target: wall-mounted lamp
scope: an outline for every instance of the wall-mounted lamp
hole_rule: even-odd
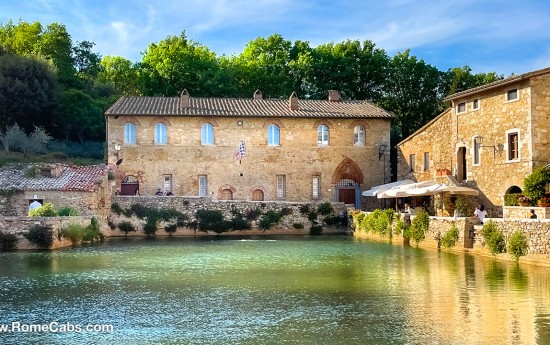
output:
[[[499,154],[503,152],[504,146],[503,144],[489,145],[483,145],[484,138],[481,136],[477,136],[479,137],[475,137],[477,147],[480,148],[493,148],[494,157],[496,157],[496,154],[499,153]]]
[[[381,160],[387,148],[387,144],[386,144],[382,143],[384,144],[379,144],[379,152],[378,150],[379,156],[379,160]]]
[[[121,149],[121,145],[119,143],[115,143],[114,145],[114,149],[118,160],[119,157],[119,153]]]
[[[238,119],[237,124],[238,126],[242,126],[243,125],[243,121],[239,120]]]

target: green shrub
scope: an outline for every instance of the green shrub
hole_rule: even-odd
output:
[[[281,210],[281,212],[284,216],[291,215],[293,213],[293,209],[288,207],[283,207]]]
[[[123,210],[122,209],[118,203],[112,203],[111,207],[111,211],[120,216],[121,215]]]
[[[325,202],[318,204],[317,209],[317,213],[318,213],[324,216],[327,216],[333,213],[334,209],[331,203],[327,201],[328,202]]]
[[[300,223],[293,223],[293,228],[296,229],[304,229],[304,224]]]
[[[318,213],[314,211],[310,211],[307,215],[308,215],[308,220],[313,223],[317,223]]]
[[[79,215],[77,210],[75,208],[69,207],[64,207],[58,210],[58,216],[77,216]]]
[[[250,221],[258,219],[258,217],[262,214],[261,210],[257,209],[246,210],[246,219]]]
[[[12,234],[4,234],[4,233],[0,231],[0,250],[5,251],[11,250],[16,248],[16,245],[18,240],[16,236]]]
[[[152,237],[156,235],[157,227],[158,223],[156,219],[148,219],[148,220],[143,227],[144,232],[147,236],[148,237]]]
[[[78,224],[71,224],[66,227],[61,229],[61,235],[64,237],[69,239],[73,244],[74,245],[80,244],[82,240],[84,231],[84,227],[82,225]]]
[[[148,216],[148,215],[150,212],[150,208],[144,206],[140,204],[133,204],[130,206],[130,210],[131,210],[133,214],[135,214],[137,218],[142,219],[143,219]]]
[[[170,235],[168,236],[172,236],[172,234],[176,232],[178,225],[174,223],[175,224],[169,224],[164,227],[164,230]]]
[[[420,208],[415,209],[416,215],[412,221],[411,220],[411,225],[409,229],[409,234],[411,239],[417,244],[425,239],[425,235],[429,228],[429,224],[430,220],[428,212]]]
[[[409,226],[402,221],[401,217],[397,217],[395,223],[394,230],[394,234],[402,235],[404,237],[408,237],[409,231]]]
[[[379,209],[374,210],[374,211],[362,218],[360,225],[360,229],[367,232],[370,232],[382,235],[387,235],[391,237],[391,225],[393,221],[394,213],[393,209],[387,209],[383,211]]]
[[[198,225],[199,231],[207,232],[209,230],[213,231],[218,234],[223,232],[227,232],[230,228],[230,222],[224,220],[223,213],[219,210],[197,210],[196,217],[198,221]]]
[[[242,231],[243,230],[247,230],[251,229],[251,225],[250,222],[245,219],[244,219],[242,214],[238,213],[231,220],[230,224],[230,228],[234,230],[238,230]]]
[[[310,232],[309,230],[310,235],[319,235],[321,234],[323,230],[322,226],[318,225],[312,225],[310,228]]]
[[[84,233],[83,231],[82,239],[83,241],[94,242],[98,240],[101,240],[103,236],[102,235],[99,228],[99,224],[96,218],[92,216],[90,225],[84,228]]]
[[[550,168],[544,166],[536,168],[524,179],[524,189],[523,194],[531,200],[535,202],[541,198],[545,193],[546,184],[550,183]]]
[[[283,216],[284,215],[280,212],[276,212],[272,210],[270,210],[265,213],[260,219],[258,225],[258,227],[264,231],[267,230],[271,229],[275,224],[279,223]]]
[[[53,231],[51,226],[38,225],[34,225],[34,226],[30,228],[28,232],[22,235],[31,243],[41,248],[49,248],[53,244],[54,240]]]
[[[488,221],[483,227],[481,233],[490,251],[493,255],[496,254],[505,252],[505,240],[502,231],[498,229],[498,227],[494,221]]]
[[[125,233],[125,236],[127,236],[128,232],[132,232],[136,231],[136,229],[134,225],[131,222],[127,221],[121,221],[117,226],[119,229]]]
[[[528,246],[527,241],[523,233],[517,230],[516,229],[509,239],[508,244],[508,253],[514,257],[516,261],[519,261],[519,258],[526,255],[528,251]]]
[[[56,217],[58,214],[53,204],[49,203],[44,203],[42,206],[35,209],[29,211],[29,216],[34,217]]]
[[[459,236],[459,231],[454,222],[453,221],[451,228],[447,232],[441,239],[441,246],[448,249],[453,247],[457,244]]]
[[[511,194],[505,194],[504,197],[504,206],[518,206],[518,199],[517,201],[518,196],[523,195],[520,193],[515,193]]]
[[[309,214],[311,210],[311,205],[309,204],[303,204],[305,205],[301,205],[299,208],[300,213],[303,215]]]

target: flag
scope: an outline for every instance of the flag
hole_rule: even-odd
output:
[[[245,144],[244,140],[241,140],[238,148],[235,153],[235,158],[236,160],[240,160],[242,157],[246,156],[246,153]]]

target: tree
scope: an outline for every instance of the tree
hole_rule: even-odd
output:
[[[137,95],[138,93],[137,81],[138,77],[138,72],[136,66],[131,63],[128,59],[118,56],[106,56],[101,59],[99,66],[99,71],[97,79],[100,82],[113,85],[120,94],[129,95]]]
[[[92,80],[96,78],[100,70],[100,66],[101,56],[97,53],[92,52],[92,49],[95,43],[88,41],[77,42],[77,43],[72,49],[72,56],[74,60],[77,75],[86,80]]]
[[[0,132],[0,140],[2,143],[5,152],[9,152],[10,148],[19,148],[22,142],[26,136],[25,132],[20,128],[18,124],[14,124],[6,129],[5,133]]]
[[[71,133],[76,132],[77,137],[82,145],[86,138],[101,138],[104,134],[104,120],[102,108],[98,104],[90,95],[82,91],[74,89],[70,89],[62,92],[60,99],[60,108],[57,114],[55,122],[58,128],[62,129],[65,140],[69,139]]]
[[[445,80],[445,95],[450,95],[499,80],[503,79],[503,75],[497,75],[495,72],[472,74],[470,66],[466,66],[460,67],[450,68],[446,73]]]
[[[35,127],[34,131],[20,141],[20,147],[23,153],[26,155],[30,153],[42,153],[46,152],[47,143],[53,138],[47,134],[44,129],[39,127]]]

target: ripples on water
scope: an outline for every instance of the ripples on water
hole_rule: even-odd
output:
[[[115,344],[144,344],[155,343],[178,344],[550,344],[550,307],[548,269],[504,263],[477,257],[362,241],[345,236],[293,237],[260,237],[212,239],[173,239],[114,241],[97,246],[47,252],[1,253],[0,322],[42,323],[57,322],[113,324],[114,333],[16,334],[0,334],[0,343]]]

